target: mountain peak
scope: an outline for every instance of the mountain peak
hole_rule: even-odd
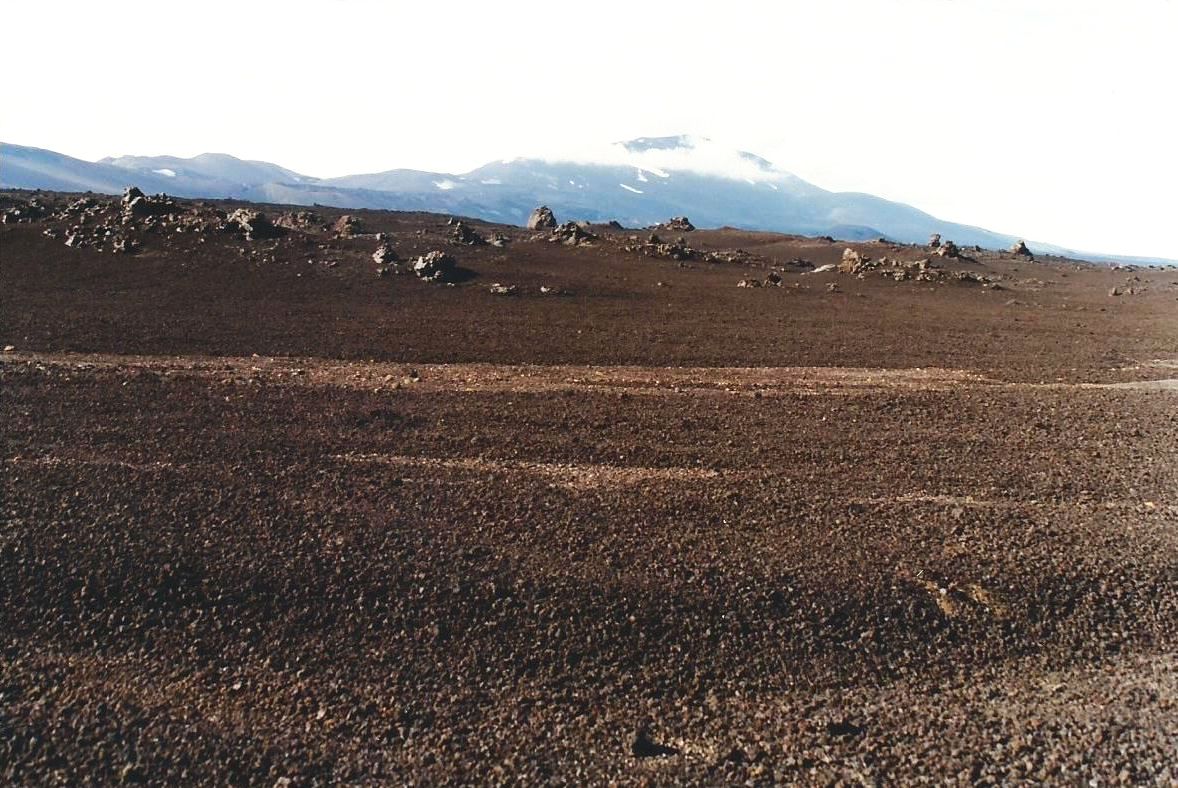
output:
[[[693,149],[703,144],[711,144],[711,139],[685,134],[671,136],[657,137],[642,137],[617,143],[630,152],[637,153],[653,150],[672,150]]]

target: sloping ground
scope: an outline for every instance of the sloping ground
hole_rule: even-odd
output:
[[[966,369],[1001,379],[1099,381],[1175,376],[1152,362],[1178,358],[1178,274],[1172,269],[1115,270],[1063,261],[1037,262],[973,252],[977,261],[939,261],[947,269],[996,279],[997,290],[966,282],[895,282],[878,275],[808,274],[790,262],[799,258],[818,266],[837,263],[848,244],[727,230],[687,233],[684,240],[699,251],[747,251],[746,263],[678,261],[625,252],[631,236],[645,240],[646,231],[607,231],[591,246],[568,248],[517,228],[473,225],[481,233],[499,232],[511,240],[505,248],[453,246],[444,216],[359,212],[367,231],[389,233],[402,258],[446,248],[474,278],[459,287],[433,287],[407,274],[378,279],[370,256],[379,243],[372,235],[341,239],[319,229],[251,243],[231,234],[143,233],[143,249],[135,258],[63,246],[69,221],[47,223],[60,237],[42,237],[46,222],[4,227],[1,279],[6,299],[0,314],[0,341],[22,350],[215,355],[283,355],[426,363],[470,362],[671,366],[825,366]],[[868,243],[849,245],[870,255],[911,261],[931,257],[928,249]],[[765,277],[776,266],[784,286],[754,289],[735,288],[740,279]],[[490,296],[487,285],[500,281],[520,287],[516,298]],[[320,210],[322,224],[330,224],[341,212]],[[542,285],[566,295],[539,295]],[[1111,288],[1136,292],[1111,298]]]
[[[161,243],[132,258],[67,249],[21,225],[3,228],[1,341],[17,346],[0,366],[0,774],[14,784],[138,781],[254,784],[500,782],[642,783],[1004,781],[1167,783],[1174,781],[1178,562],[1178,411],[1173,390],[1103,385],[1175,377],[1165,275],[997,260],[966,264],[1006,276],[1007,290],[782,272],[802,288],[736,289],[735,279],[765,275],[773,260],[680,267],[598,246],[570,249],[520,236],[509,248],[454,251],[477,276],[454,288],[372,273],[371,240],[313,239],[286,263],[251,261],[250,252],[273,242]],[[403,247],[429,247],[450,230],[435,217],[377,216]],[[488,281],[559,285],[571,296],[489,296]],[[820,261],[821,243],[777,239]],[[1142,293],[1109,297],[1132,274]],[[1078,322],[1087,325],[1086,344],[1067,342]]]

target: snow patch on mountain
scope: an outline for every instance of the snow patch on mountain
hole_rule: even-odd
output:
[[[643,138],[600,146],[569,154],[546,156],[542,160],[551,164],[567,164],[629,167],[638,170],[638,181],[646,181],[646,172],[665,179],[675,172],[684,172],[752,183],[782,182],[794,176],[760,157],[730,148],[704,137],[688,135],[669,137]]]

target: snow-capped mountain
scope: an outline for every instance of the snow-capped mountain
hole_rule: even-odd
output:
[[[101,159],[99,164],[109,164],[122,169],[141,172],[147,171],[173,179],[178,178],[195,182],[204,182],[210,190],[240,189],[271,182],[299,182],[303,177],[294,172],[270,163],[242,160],[226,154],[206,153],[188,159],[169,156],[149,157],[127,156]]]
[[[610,144],[578,155],[553,158],[522,158],[493,162],[461,175],[402,169],[333,178],[312,178],[266,162],[245,161],[222,154],[205,154],[191,158],[126,156],[89,162],[38,149],[0,143],[0,187],[119,193],[128,185],[184,197],[228,198],[274,203],[441,212],[522,225],[532,209],[541,203],[550,206],[561,220],[616,221],[631,227],[649,226],[676,215],[687,215],[698,227],[725,226],[859,240],[883,236],[901,242],[923,242],[934,232],[962,244],[1002,249],[1016,240],[1013,236],[940,220],[913,207],[866,194],[831,192],[807,182],[756,155],[728,148],[705,138],[684,135],[638,139]],[[1058,246],[1028,242],[1036,253],[1069,253]]]

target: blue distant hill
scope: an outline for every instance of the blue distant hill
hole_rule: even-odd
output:
[[[631,140],[607,146],[595,156],[576,161],[524,158],[490,163],[461,175],[403,169],[334,178],[312,178],[267,162],[246,161],[224,154],[204,154],[190,158],[125,156],[88,162],[48,150],[0,143],[0,187],[119,194],[129,185],[182,197],[234,199],[285,204],[424,211],[454,214],[520,225],[537,204],[549,205],[561,220],[618,221],[627,226],[644,227],[684,214],[700,227],[725,226],[851,240],[885,237],[898,242],[924,243],[933,232],[966,247],[1007,248],[1018,239],[1014,236],[941,220],[910,206],[866,194],[827,191],[773,165],[759,156],[722,147],[702,137],[674,136]],[[1030,240],[1026,242],[1035,253],[1120,261],[1169,264],[1175,261],[1084,253]]]

